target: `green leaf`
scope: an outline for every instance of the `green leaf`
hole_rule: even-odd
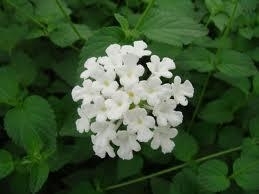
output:
[[[96,191],[96,189],[88,182],[83,181],[79,182],[76,183],[68,194],[101,194],[104,193],[100,191]]]
[[[3,103],[14,105],[16,104],[18,100],[19,88],[18,82],[14,70],[8,66],[4,67],[1,67],[0,70],[0,104]]]
[[[52,24],[56,25],[59,22],[66,19],[64,15],[57,4],[56,1],[50,0],[39,1],[37,0],[32,0],[33,3],[35,7],[35,15],[37,19],[44,23],[48,24]],[[59,0],[61,4],[61,5],[68,16],[71,12],[71,11],[62,0]]]
[[[150,39],[160,42],[167,43],[172,45],[181,46],[184,44],[188,44],[192,42],[196,38],[204,36],[207,34],[207,30],[201,25],[197,23],[190,17],[180,17],[172,12],[162,10],[153,10],[147,16],[145,21],[139,30],[146,36]]]
[[[216,14],[224,9],[224,5],[222,1],[223,0],[205,0],[205,4],[208,10],[210,11],[211,15],[215,15]]]
[[[190,47],[182,52],[177,58],[176,60],[179,67],[184,69],[185,70],[189,71],[190,70],[196,70],[200,72],[208,72],[214,70],[214,66],[212,63],[214,56],[214,54],[207,50],[207,49],[199,47]]]
[[[29,182],[30,190],[33,193],[35,193],[39,191],[40,190],[47,179],[49,174],[49,169],[48,165],[45,161],[41,161],[41,162],[35,164],[31,167],[30,172]]]
[[[253,78],[253,92],[258,95],[259,95],[259,73],[257,73]]]
[[[249,56],[245,54],[232,50],[224,50],[220,53],[219,57],[220,63],[216,66],[219,71],[231,77],[238,77],[236,78],[243,77],[247,77],[256,74],[257,70],[253,63],[253,62]]]
[[[249,121],[249,130],[252,137],[259,137],[259,122],[258,124],[259,119],[259,115],[253,118]]]
[[[114,14],[114,16],[117,21],[120,25],[124,32],[125,31],[129,29],[129,24],[127,19],[123,16],[119,14]]]
[[[153,194],[169,194],[170,192],[171,182],[168,181],[161,178],[152,178],[150,182],[152,191]]]
[[[174,13],[180,17],[191,17],[195,16],[194,5],[191,0],[156,0],[156,4],[159,8],[160,10],[164,10],[169,11],[173,13]]]
[[[23,40],[26,35],[27,31],[27,29],[26,25],[21,26],[14,24],[12,24],[6,27],[0,27],[0,38],[1,36],[0,43],[0,50],[7,51],[7,52],[11,52],[12,49],[22,40]]]
[[[80,56],[80,64],[82,64],[90,57],[97,57],[102,55],[105,53],[105,49],[111,44],[117,43],[121,43],[122,42],[124,38],[124,34],[122,30],[118,27],[106,27],[99,30],[92,35],[85,44],[81,51]]]
[[[259,180],[259,159],[252,158],[248,157],[242,157],[237,159],[236,159],[233,165],[233,173],[231,176],[236,182],[237,184],[245,190],[255,190],[259,189],[258,178]]]
[[[232,126],[224,126],[226,127],[222,128],[218,135],[218,143],[220,147],[225,149],[232,148],[238,146],[242,143],[243,136],[242,129]]]
[[[173,184],[171,186],[171,194],[183,194],[198,193],[199,189],[198,181],[197,176],[192,170],[188,169],[183,169],[183,170],[174,176],[172,180],[173,182]],[[187,185],[189,186],[186,186]]]
[[[232,121],[234,118],[233,112],[232,111],[229,107],[229,106],[228,102],[221,99],[220,99],[210,102],[202,109],[200,115],[199,113],[199,117],[208,122],[213,123],[224,123]]]
[[[143,166],[143,160],[140,156],[136,155],[132,160],[127,160],[129,161],[124,160],[120,160],[120,158],[117,162],[117,176],[119,180],[123,179],[124,178],[129,177],[136,174],[140,173]]]
[[[225,190],[230,186],[230,182],[228,178],[227,177],[228,172],[228,168],[226,164],[222,161],[218,160],[209,160],[200,165],[198,171],[198,179],[201,186],[208,191],[217,192]]]
[[[220,31],[223,31],[227,25],[229,20],[229,18],[226,14],[222,13],[220,13],[214,16],[212,16],[212,19],[211,19]]]
[[[250,91],[251,86],[250,81],[249,79],[245,77],[239,78],[227,76],[228,75],[219,72],[217,73],[215,73],[214,76],[215,77],[218,79],[219,79],[237,88],[238,88],[246,94],[248,95]]]
[[[1,149],[0,152],[0,179],[4,178],[5,177],[11,173],[14,169],[14,165],[12,157],[10,153],[6,151]]]
[[[15,53],[12,57],[12,66],[16,73],[17,78],[21,84],[22,83],[25,86],[32,84],[37,75],[37,71],[36,66],[33,62],[31,58],[27,55],[25,53],[19,52],[20,53]]]
[[[55,29],[52,30],[49,36],[49,37],[52,42],[61,47],[66,47],[71,45],[76,41],[80,39],[80,38],[77,33],[73,30],[72,26],[68,23],[63,23],[58,25],[57,25]],[[87,40],[90,37],[91,33],[90,29],[85,25],[81,24],[73,24],[74,26],[82,37]]]
[[[180,132],[176,137],[174,141],[176,146],[173,152],[174,156],[179,160],[184,161],[188,161],[192,159],[197,153],[199,148],[198,145],[197,141],[189,134],[184,132]]]
[[[242,150],[241,157],[248,157],[259,158],[259,146],[255,140],[256,139],[246,138],[245,138],[242,143]]]
[[[213,123],[218,123],[220,124],[229,122],[233,120],[235,111],[236,111],[241,107],[242,107],[245,102],[245,95],[239,90],[234,88],[230,88],[227,92],[226,91],[222,97],[208,103],[205,106],[201,111],[199,115],[199,117],[208,122]]]
[[[4,121],[6,130],[8,134],[12,139],[15,143],[23,147],[27,152],[32,153],[39,152],[43,148],[51,148],[55,147],[56,141],[56,123],[55,119],[54,114],[50,106],[46,100],[39,96],[28,96],[25,100],[21,106],[18,106],[13,109],[9,110],[6,115]]]

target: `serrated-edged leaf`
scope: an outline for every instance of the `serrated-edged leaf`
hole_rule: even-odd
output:
[[[205,4],[207,8],[210,12],[213,16],[214,15],[219,12],[223,10],[224,9],[224,5],[222,1],[223,0],[205,0]]]
[[[80,64],[83,64],[86,59],[90,57],[97,57],[104,54],[105,53],[105,49],[111,44],[118,43],[122,42],[125,37],[123,31],[118,27],[106,27],[99,30],[92,35],[85,44],[81,51],[80,56]]]
[[[194,137],[189,134],[185,132],[180,132],[176,137],[174,141],[176,146],[173,152],[174,156],[179,160],[184,161],[188,161],[192,159],[195,154],[197,154],[198,150],[199,149],[198,144]]]
[[[230,182],[228,178],[227,179],[228,168],[226,164],[223,161],[219,160],[209,160],[200,165],[198,171],[198,176],[199,184],[205,189],[209,191],[216,192],[222,191],[226,189],[230,186]]]
[[[229,20],[229,18],[226,14],[222,13],[220,13],[214,16],[212,16],[212,19],[211,19],[219,30],[222,31],[224,30]]]
[[[220,63],[216,66],[219,71],[227,75],[227,76],[236,77],[247,77],[256,74],[257,70],[253,63],[253,62],[249,56],[245,54],[241,53],[237,51],[231,50],[224,50],[220,53],[219,57]]]
[[[171,182],[161,178],[152,178],[150,182],[152,191],[153,194],[166,194],[170,193],[170,188],[172,183]]]
[[[249,121],[249,130],[252,137],[254,137],[259,138],[259,122],[258,124],[259,120],[259,115],[253,118]]]
[[[47,179],[49,174],[49,168],[48,164],[44,161],[40,161],[40,162],[33,165],[30,170],[30,174],[29,181],[30,191],[33,193],[35,193],[39,191],[40,190]]]
[[[117,178],[121,180],[121,179],[137,174],[141,171],[141,169],[143,166],[143,159],[139,156],[133,156],[135,157],[131,160],[125,161],[127,160],[118,160],[117,163]]]
[[[11,155],[8,151],[4,150],[1,149],[0,152],[0,179],[4,178],[5,177],[11,173],[14,169],[14,165],[13,160]]]
[[[3,103],[14,105],[17,103],[18,99],[17,99],[19,92],[19,86],[18,81],[16,77],[15,71],[9,66],[5,66],[7,67],[1,67],[0,70],[0,104]]]
[[[179,67],[184,69],[185,70],[196,70],[200,72],[208,72],[214,70],[214,66],[212,62],[214,57],[214,54],[207,50],[207,49],[199,47],[191,47],[187,49],[182,53],[179,56],[178,55],[176,60]]]
[[[80,24],[73,24],[77,31],[77,32],[75,32],[71,25],[68,23],[64,23],[57,25],[55,29],[52,30],[49,36],[52,42],[61,47],[64,47],[72,45],[74,42],[80,39],[79,35],[76,33],[78,32],[84,39],[88,39],[92,32],[90,30],[86,25]]]
[[[237,184],[245,190],[255,190],[259,189],[259,183],[258,185],[259,175],[259,159],[254,158],[250,157],[243,157],[236,159],[233,165],[233,174],[230,176],[235,180]]]
[[[8,111],[5,117],[4,121],[6,130],[9,136],[14,142],[23,147],[26,151],[30,153],[39,152],[43,148],[50,148],[55,147],[56,141],[56,123],[53,111],[47,101],[43,98],[39,96],[28,96],[25,100],[21,106],[18,106]]]
[[[256,139],[246,138],[245,138],[242,143],[242,148],[241,157],[249,157],[258,158],[259,160],[259,146],[255,140]]]
[[[246,94],[249,94],[250,89],[251,85],[249,79],[245,77],[240,78],[232,77],[226,75],[222,73],[218,72],[219,73],[215,73],[214,76],[215,77],[218,79],[219,79],[237,88],[238,88]]]
[[[206,28],[201,25],[197,23],[190,17],[180,17],[172,12],[162,10],[153,10],[147,16],[145,21],[139,30],[145,35],[152,40],[153,40],[178,46],[191,43],[194,39],[199,37],[206,36],[207,32]]]
[[[117,21],[120,25],[123,30],[128,30],[129,26],[128,20],[123,16],[119,14],[114,14],[114,16]]]
[[[27,86],[31,84],[34,80],[37,74],[37,71],[35,63],[34,65],[32,59],[27,55],[25,53],[19,52],[20,53],[15,53],[12,57],[12,66],[16,73],[17,77],[17,78],[21,84],[22,83],[25,86]]]

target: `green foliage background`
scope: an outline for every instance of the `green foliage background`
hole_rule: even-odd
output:
[[[259,22],[259,0],[253,0],[70,0],[0,0],[0,7],[0,194],[27,194],[31,193],[50,194],[99,194],[103,193],[146,194],[210,194],[214,193],[231,194],[255,194],[259,192]],[[83,63],[89,57],[104,54],[104,50],[109,44],[116,43],[124,44],[141,39],[145,40],[152,51],[162,57],[167,56],[175,60],[177,67],[175,74],[180,74],[194,84],[195,96],[188,107],[182,109],[185,115],[184,122],[179,129],[179,134],[175,140],[176,147],[172,154],[163,155],[160,151],[154,151],[147,145],[143,145],[141,152],[136,154],[133,160],[127,161],[107,158],[102,160],[93,155],[89,134],[80,135],[75,129],[76,111],[77,104],[71,100],[71,89],[78,83],[79,73]]]

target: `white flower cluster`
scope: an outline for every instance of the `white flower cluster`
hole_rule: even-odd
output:
[[[140,142],[147,142],[151,140],[151,147],[154,149],[161,147],[163,153],[168,153],[172,151],[175,145],[172,140],[177,134],[175,127],[182,123],[183,117],[182,112],[174,110],[178,104],[185,106],[189,103],[186,97],[192,97],[194,92],[192,84],[187,80],[182,84],[180,76],[175,76],[173,84],[167,83],[163,84],[160,78],[172,78],[171,70],[175,69],[175,64],[173,60],[169,58],[160,59],[157,55],[151,55],[151,51],[146,50],[147,44],[142,41],[135,41],[133,46],[113,44],[106,49],[107,56],[89,58],[84,65],[85,69],[80,76],[84,80],[82,86],[75,86],[72,91],[72,96],[74,101],[82,100],[81,106],[78,110],[79,118],[76,122],[77,130],[81,133],[90,131],[94,134],[91,135],[94,153],[103,159],[107,154],[111,157],[115,157],[114,145],[118,146],[117,154],[120,158],[128,160],[133,158],[133,151],[137,152],[141,150]],[[150,61],[145,64],[140,64],[140,59],[144,56],[150,56]]]

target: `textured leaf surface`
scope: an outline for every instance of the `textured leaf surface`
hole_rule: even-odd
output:
[[[49,174],[49,169],[48,164],[43,161],[42,161],[38,163],[33,165],[30,171],[30,176],[29,180],[30,182],[29,187],[30,185],[30,191],[33,193],[35,193],[39,191],[40,190],[47,179]]]
[[[242,158],[238,158],[234,163],[233,168],[233,172],[232,176],[240,187],[241,187],[245,190],[254,190],[259,189],[259,183],[258,185],[259,175],[259,159],[252,158],[246,157],[240,157]]]
[[[153,40],[173,45],[180,46],[183,44],[187,44],[191,42],[196,38],[204,36],[207,34],[207,30],[201,25],[197,23],[190,17],[180,17],[172,12],[166,11],[161,11],[155,10],[149,14],[146,18],[145,22],[140,28],[144,35]]]
[[[228,172],[228,168],[226,164],[222,161],[218,160],[210,160],[200,165],[200,166],[198,170],[198,177],[200,185],[206,189],[206,190],[214,192],[222,191],[226,189],[230,186],[230,182],[226,176]]]
[[[13,140],[14,142],[23,147],[24,147],[27,152],[36,152],[40,151],[43,147],[48,148],[55,147],[56,137],[56,124],[53,111],[47,101],[41,97],[37,96],[31,96],[25,99],[22,105],[8,111],[5,117],[5,127],[8,134]]]

